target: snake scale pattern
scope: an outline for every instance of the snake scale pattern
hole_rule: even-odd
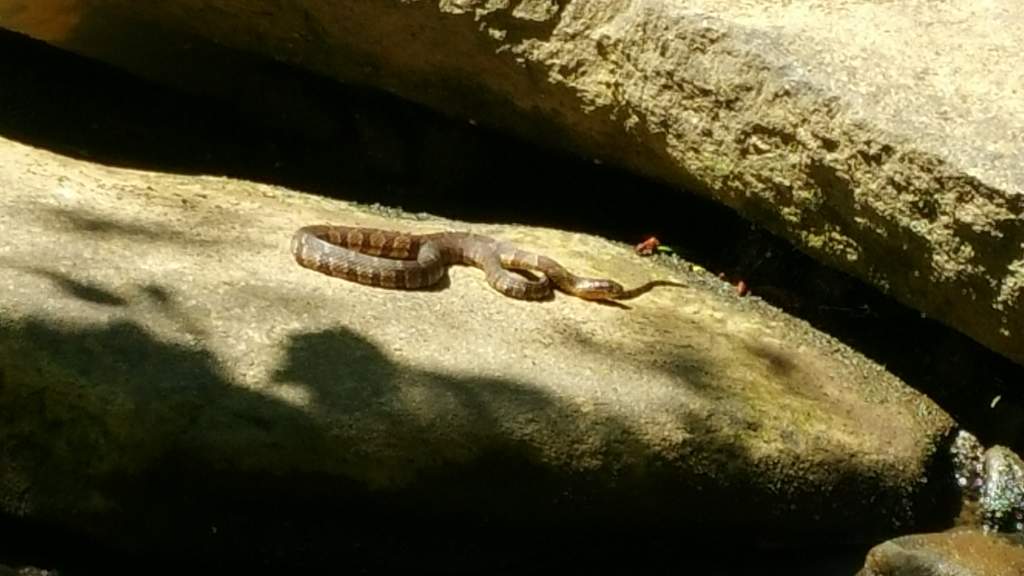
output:
[[[464,232],[442,232],[419,235],[373,228],[320,225],[299,228],[291,239],[291,251],[297,263],[304,267],[332,276],[371,286],[411,290],[429,288],[440,281],[449,265],[457,264],[474,266],[484,271],[487,282],[498,292],[512,298],[538,301],[552,295],[553,285],[564,292],[586,300],[604,300],[620,298],[625,294],[623,287],[613,280],[575,276],[552,258],[522,250],[511,244],[486,236]],[[536,278],[528,278],[509,270],[533,272]]]

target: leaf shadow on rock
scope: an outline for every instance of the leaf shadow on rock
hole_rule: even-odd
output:
[[[116,307],[122,307],[128,304],[127,300],[114,292],[91,283],[75,279],[69,275],[56,271],[37,266],[27,267],[12,266],[12,268],[19,269],[46,279],[53,283],[57,288],[70,297],[100,305]]]
[[[143,224],[93,214],[83,207],[77,207],[73,209],[46,207],[37,211],[48,226],[57,226],[71,230],[98,241],[112,237],[128,238],[141,243],[165,243],[194,245],[211,243],[211,241],[194,234],[187,234],[164,224],[150,222]]]

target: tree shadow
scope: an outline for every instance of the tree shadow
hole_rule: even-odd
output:
[[[345,327],[294,334],[283,344],[286,356],[265,386],[254,390],[236,381],[210,350],[154,337],[139,322],[119,320],[84,327],[33,317],[0,320],[0,478],[0,498],[7,513],[0,521],[0,532],[33,534],[7,541],[23,555],[41,541],[38,552],[51,562],[56,556],[71,572],[144,562],[161,573],[193,566],[262,569],[399,569],[425,571],[502,573],[547,566],[658,568],[714,562],[726,574],[748,564],[717,558],[713,547],[763,545],[763,530],[780,520],[763,514],[774,505],[759,486],[722,482],[713,470],[742,469],[747,457],[734,446],[702,432],[705,443],[671,455],[638,436],[629,422],[610,414],[586,415],[549,392],[523,382],[434,372],[394,363],[380,348]],[[132,296],[174,307],[174,296],[165,288],[147,285]],[[307,402],[289,403],[272,392],[278,384],[307,390]],[[693,471],[688,458],[702,459],[708,475]],[[687,422],[698,433],[707,422]],[[13,553],[0,544],[0,557]]]

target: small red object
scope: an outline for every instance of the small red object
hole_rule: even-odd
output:
[[[652,236],[642,242],[636,245],[635,248],[636,253],[640,255],[650,255],[660,246],[660,242],[656,237]]]
[[[736,286],[737,294],[741,297],[746,296],[749,292],[749,288],[747,284],[744,280],[739,280]]]

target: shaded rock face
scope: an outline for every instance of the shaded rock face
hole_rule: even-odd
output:
[[[857,576],[1013,576],[1024,573],[1024,539],[1021,535],[987,534],[981,531],[968,529],[959,529],[941,533],[913,535],[897,538],[874,547],[869,553],[864,566]]]
[[[3,140],[0,145],[0,271],[0,510],[5,516],[63,528],[120,551],[175,562],[211,556],[254,565],[307,566],[342,565],[523,568],[555,558],[574,564],[686,563],[722,545],[804,549],[817,543],[858,545],[912,527],[929,527],[952,516],[956,493],[944,450],[954,422],[927,398],[833,340],[755,300],[741,299],[706,272],[637,257],[629,248],[586,236],[534,228],[486,226],[387,214],[232,179],[158,174],[96,166]],[[456,267],[436,291],[401,292],[351,284],[299,267],[287,251],[293,230],[318,221],[408,230],[469,229],[545,253],[582,275],[612,277],[629,286],[660,278],[685,285],[649,291],[621,309],[562,296],[544,304],[511,300],[489,288],[478,270]],[[586,558],[567,560],[566,550],[588,550]]]
[[[816,257],[871,282],[896,298],[960,330],[1017,362],[1024,362],[1024,204],[1021,147],[1024,107],[1019,74],[1022,23],[1011,1],[996,2],[980,7],[965,1],[933,6],[879,4],[852,0],[824,6],[797,2],[775,7],[708,0],[697,2],[620,2],[616,0],[456,1],[396,1],[310,2],[268,7],[265,3],[204,0],[146,5],[116,0],[13,2],[0,12],[0,24],[161,79],[247,98],[246,93],[265,93],[258,83],[232,81],[230,60],[212,46],[263,54],[339,79],[376,86],[456,115],[518,132],[540,142],[620,164],[663,181],[700,191],[754,219]],[[955,49],[945,40],[961,38]]]

